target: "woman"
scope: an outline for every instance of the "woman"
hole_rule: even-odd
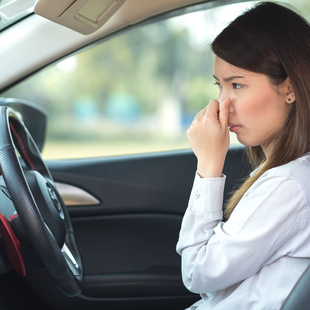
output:
[[[198,113],[188,131],[188,136],[197,159],[197,171],[188,207],[183,219],[177,250],[182,257],[182,275],[185,286],[192,292],[201,294],[202,299],[189,309],[238,310],[279,309],[300,276],[310,262],[310,221],[309,217],[310,185],[310,26],[304,19],[288,8],[272,3],[263,2],[241,15],[219,34],[212,44],[212,49],[215,54],[214,79],[219,88],[219,101],[212,100],[206,108]],[[229,144],[229,129],[237,135],[238,140],[248,148],[249,159],[256,169],[230,199],[226,207],[225,222],[222,214],[223,192],[225,178],[222,171]]]

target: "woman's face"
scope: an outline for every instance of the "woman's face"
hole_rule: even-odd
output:
[[[236,67],[224,61],[224,60],[216,56],[214,70],[214,77],[219,87],[219,100],[220,102],[229,97],[230,101],[229,127],[231,132],[235,132],[240,143],[249,146],[256,146],[261,145],[267,157],[268,155],[268,149],[283,126],[286,119],[292,107],[290,103],[296,101],[288,78],[281,85],[277,86],[272,85],[269,79],[266,75],[252,72]],[[287,100],[291,97],[291,101]]]

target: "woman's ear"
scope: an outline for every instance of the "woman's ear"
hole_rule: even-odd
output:
[[[290,104],[294,103],[296,99],[295,97],[295,93],[292,85],[288,76],[284,82],[285,90],[285,98],[286,103]]]

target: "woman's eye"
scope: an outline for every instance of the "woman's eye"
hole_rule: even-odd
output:
[[[236,83],[232,83],[233,87],[233,89],[238,89],[242,88],[243,85],[241,84]]]
[[[219,82],[215,82],[214,85],[217,85],[220,89],[222,86]]]

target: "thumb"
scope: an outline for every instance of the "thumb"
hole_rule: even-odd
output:
[[[229,110],[230,102],[230,98],[228,98],[224,100],[220,105],[219,121],[222,127],[226,127],[228,126]]]

